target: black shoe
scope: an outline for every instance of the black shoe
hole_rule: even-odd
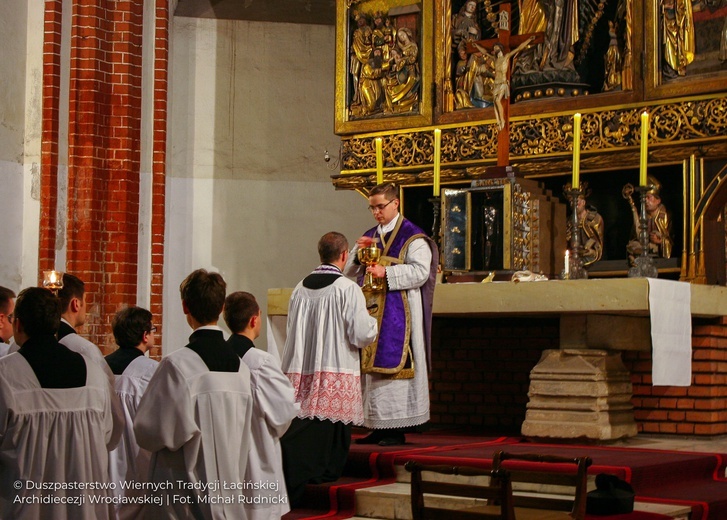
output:
[[[379,446],[391,446],[402,445],[406,444],[405,433],[395,433],[393,434],[389,434],[380,440],[378,443]]]
[[[378,430],[374,430],[366,436],[355,440],[355,444],[377,444],[381,441],[383,437],[382,432]]]

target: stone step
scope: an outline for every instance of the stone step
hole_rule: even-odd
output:
[[[356,506],[356,516],[352,520],[412,520],[410,497],[410,484],[406,482],[397,482],[358,490],[355,494]],[[669,516],[677,520],[689,520],[691,510],[690,506],[636,502],[634,508],[638,511],[657,513]],[[447,507],[453,507],[476,504],[477,500],[451,497],[442,497],[442,506]]]

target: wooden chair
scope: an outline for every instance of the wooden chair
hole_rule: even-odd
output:
[[[515,520],[511,499],[512,495],[508,472],[501,470],[497,472],[466,466],[424,465],[410,460],[404,467],[411,473],[411,503],[413,520]],[[445,481],[441,477],[437,479],[436,475],[442,475],[472,477],[490,477],[487,484],[481,484],[449,481]]]
[[[592,461],[586,456],[568,458],[558,456],[531,454],[516,454],[499,451],[494,454],[492,468],[494,472],[506,470],[510,477],[510,482],[513,492],[513,504],[517,520],[557,520],[564,519],[583,520],[586,512],[587,484],[587,470]],[[563,469],[562,465],[573,465],[572,469]],[[523,483],[531,484],[523,487]],[[561,468],[555,468],[559,464]]]

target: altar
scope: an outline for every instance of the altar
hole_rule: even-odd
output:
[[[649,294],[649,280],[642,278],[620,279],[559,280],[514,283],[510,282],[438,284],[434,296],[435,323],[458,318],[497,320],[516,317],[524,322],[542,317],[555,317],[559,324],[559,349],[544,348],[539,362],[531,367],[528,394],[527,409],[521,431],[523,435],[536,438],[589,439],[603,441],[636,435],[637,429],[632,401],[632,376],[621,360],[622,353],[629,351],[647,351],[652,348]],[[727,287],[685,284],[691,293],[689,313],[692,318],[718,318],[727,315]],[[282,348],[285,336],[285,318],[292,289],[269,289],[267,308],[271,348]],[[444,341],[436,332],[433,344],[433,361],[436,366]]]

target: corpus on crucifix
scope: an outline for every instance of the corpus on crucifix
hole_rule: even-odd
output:
[[[510,86],[510,61],[531,44],[543,42],[544,38],[543,33],[511,35],[510,23],[511,17],[511,7],[509,3],[502,2],[499,9],[498,38],[473,42],[467,44],[467,53],[479,52],[483,54],[490,54],[490,48],[494,59],[494,75],[493,100],[496,120],[498,127],[498,167],[509,166],[509,108]],[[515,48],[510,48],[514,44]]]

